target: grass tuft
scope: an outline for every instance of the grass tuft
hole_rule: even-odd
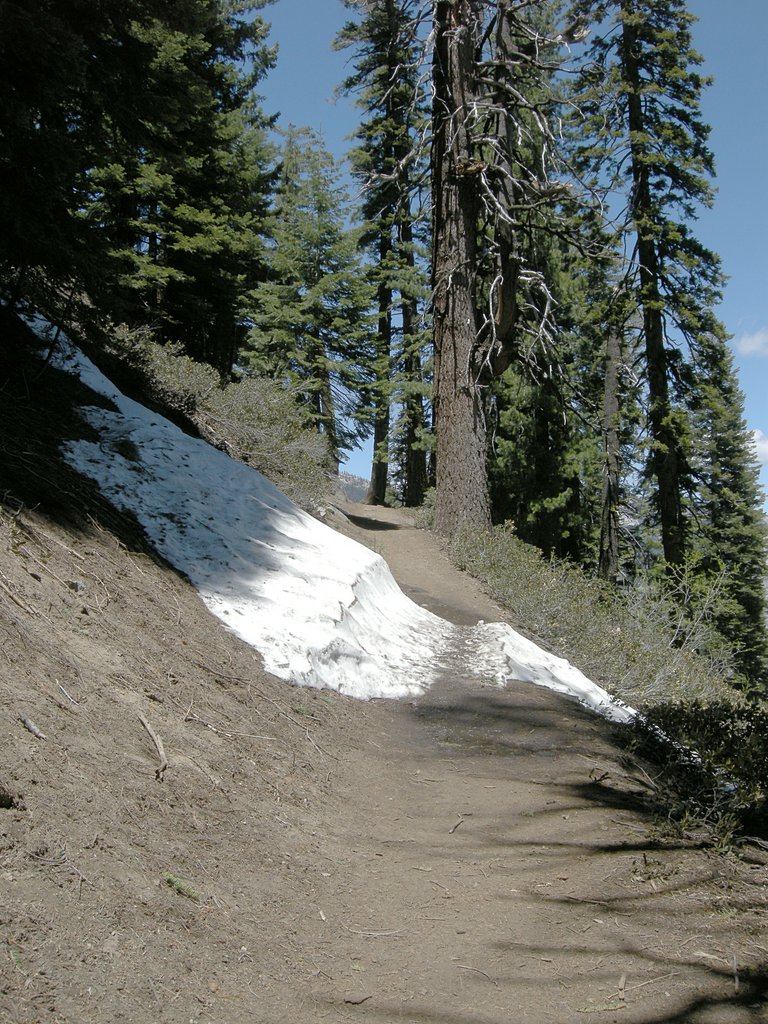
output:
[[[200,894],[192,883],[169,872],[165,872],[162,877],[166,884],[175,892],[179,895],[196,902],[200,901]]]

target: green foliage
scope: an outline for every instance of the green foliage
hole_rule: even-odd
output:
[[[286,132],[282,158],[282,180],[271,221],[272,244],[268,252],[270,278],[252,293],[250,319],[253,324],[242,352],[242,362],[257,372],[268,375],[281,382],[300,397],[310,421],[326,438],[335,459],[368,432],[370,362],[372,357],[370,308],[374,297],[361,266],[356,234],[345,225],[348,205],[337,167],[314,131],[292,127]]]
[[[737,700],[728,680],[732,675],[727,652],[701,615],[692,622],[652,579],[643,579],[622,593],[566,561],[547,560],[538,549],[519,540],[509,525],[496,527],[490,534],[463,533],[454,540],[450,550],[456,565],[477,577],[492,597],[509,610],[521,629],[578,666],[590,678],[635,708],[643,710],[671,697]]]
[[[177,347],[159,345],[148,331],[131,331],[123,326],[117,329],[103,347],[107,356],[117,360],[117,370],[130,375],[132,388],[141,398],[148,399],[174,418],[182,417],[193,424],[208,441],[267,476],[291,498],[304,508],[314,512],[330,494],[330,459],[326,440],[311,428],[294,395],[271,379],[247,376],[226,383],[212,367],[193,360]]]
[[[191,882],[177,876],[170,872],[165,872],[162,877],[165,883],[178,895],[182,896],[195,902],[199,902],[200,898],[200,893]]]
[[[691,226],[700,208],[712,204],[713,159],[707,145],[709,128],[701,119],[700,96],[708,81],[698,70],[703,60],[690,43],[692,18],[683,0],[573,0],[571,12],[596,27],[573,96],[574,163],[597,194],[609,196],[609,204],[626,212],[617,221],[611,247],[621,246],[632,255],[623,266],[622,288],[627,317],[608,328],[619,332],[633,356],[638,386],[624,393],[624,424],[633,426],[636,440],[648,437],[643,449],[636,443],[623,465],[622,494],[632,500],[633,539],[641,544],[643,561],[656,561],[674,592],[678,568],[700,574],[703,591],[718,590],[710,620],[731,646],[741,683],[747,689],[765,688],[768,667],[762,579],[766,562],[766,546],[757,471],[725,333],[713,310],[721,296],[723,277],[719,258],[696,239]],[[627,416],[626,398],[632,398],[635,412]]]
[[[82,311],[94,308],[135,326],[149,323],[166,340],[181,343],[187,352],[228,372],[241,339],[242,295],[263,276],[263,217],[271,186],[270,153],[254,88],[275,57],[265,44],[266,24],[254,14],[265,2],[231,3],[226,0],[124,0],[94,4],[89,0],[23,5],[11,0],[0,7],[0,110],[0,198],[0,262],[2,298],[14,305],[29,299],[52,319],[58,292],[67,291]]]
[[[420,504],[426,486],[425,401],[430,389],[425,381],[425,353],[430,340],[424,328],[424,309],[429,299],[428,260],[422,238],[427,218],[415,202],[417,191],[426,174],[426,152],[420,142],[427,123],[427,94],[421,79],[423,48],[419,35],[420,4],[414,0],[387,0],[373,5],[364,0],[343,0],[355,17],[347,22],[333,43],[337,49],[351,49],[352,70],[339,89],[355,97],[362,116],[350,156],[353,172],[362,185],[361,213],[365,222],[360,239],[366,251],[370,279],[375,288],[378,310],[374,383],[371,392],[374,444],[371,496],[374,501],[384,500],[390,461],[394,462],[393,482],[397,482],[406,505]]]
[[[655,778],[658,802],[671,822],[683,827],[706,825],[712,828],[721,843],[728,842],[739,830],[768,835],[768,709],[766,705],[718,700],[687,700],[676,702],[663,702],[654,706],[634,726],[636,749],[660,764],[661,772]]]

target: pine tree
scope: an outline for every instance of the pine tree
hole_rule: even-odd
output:
[[[272,61],[263,20],[253,16],[265,0],[120,0],[55,0],[30,7],[10,0],[0,6],[0,47],[5,47],[0,74],[0,194],[0,260],[7,298],[12,302],[25,295],[44,308],[61,304],[60,292],[85,299],[79,312],[89,314],[95,308],[131,323],[151,323],[165,340],[181,341],[188,351],[228,372],[241,332],[240,295],[262,272],[261,224],[271,185],[264,121],[253,89]]]
[[[647,396],[647,419],[651,442],[647,470],[655,485],[654,499],[664,560],[669,567],[692,567],[704,588],[723,565],[726,577],[716,621],[722,633],[736,646],[743,672],[758,673],[765,649],[761,576],[764,562],[758,495],[737,386],[722,327],[713,311],[724,283],[719,258],[696,239],[690,228],[699,207],[712,202],[713,157],[707,147],[708,127],[701,122],[699,100],[706,81],[696,70],[702,59],[691,47],[690,27],[693,19],[682,0],[609,0],[575,4],[574,11],[604,27],[589,52],[582,78],[579,108],[591,133],[580,149],[581,167],[592,171],[597,181],[623,193],[628,218],[618,229],[633,257],[626,273],[627,288],[641,313],[642,374]]]
[[[316,132],[291,126],[286,130],[282,158],[282,179],[271,223],[270,279],[253,292],[250,316],[254,324],[242,360],[253,369],[281,380],[300,397],[314,426],[328,438],[330,455],[337,467],[343,453],[365,435],[370,414],[370,364],[372,357],[370,313],[374,296],[362,267],[355,233],[346,227],[349,203],[335,164]]]
[[[335,41],[336,48],[353,48],[353,72],[342,82],[341,90],[356,95],[363,117],[351,155],[353,171],[363,185],[362,215],[368,226],[361,239],[368,251],[378,304],[378,354],[374,392],[374,454],[368,502],[384,503],[392,438],[392,406],[401,406],[404,423],[403,486],[405,504],[420,504],[426,487],[426,454],[420,437],[425,426],[421,351],[426,341],[418,328],[420,303],[426,292],[425,272],[418,264],[414,235],[413,193],[425,171],[420,139],[424,129],[425,101],[419,79],[423,47],[419,37],[418,4],[413,0],[343,0],[358,19],[348,21]]]
[[[737,385],[730,354],[724,334],[720,332],[702,339],[698,347],[692,400],[694,449],[691,456],[698,484],[693,513],[695,528],[693,552],[700,561],[700,571],[712,578],[723,572],[723,582],[715,603],[714,622],[721,634],[729,640],[735,652],[735,663],[746,688],[766,691],[768,687],[768,642],[765,625],[764,580],[768,549],[768,536],[762,511],[762,496],[758,480],[759,468],[743,415],[743,397]]]
[[[480,530],[491,526],[486,465],[486,430],[484,393],[478,379],[484,359],[478,344],[481,326],[477,275],[479,256],[477,237],[480,211],[480,196],[474,171],[479,167],[479,152],[473,133],[473,117],[480,99],[475,86],[476,52],[482,38],[483,4],[475,0],[455,4],[443,1],[435,4],[434,12],[432,189],[434,226],[433,257],[433,309],[435,346],[436,498],[434,529],[450,535],[467,522]]]
[[[690,17],[682,0],[617,1],[581,6],[580,11],[598,20],[613,12],[616,26],[594,42],[586,70],[581,107],[595,124],[611,104],[611,128],[602,120],[597,139],[581,152],[603,176],[612,173],[629,197],[630,226],[634,236],[634,285],[643,321],[644,357],[652,444],[648,466],[656,483],[656,498],[664,556],[669,564],[681,564],[688,546],[684,493],[690,487],[686,451],[686,419],[676,399],[680,347],[673,337],[676,330],[686,345],[695,347],[698,336],[712,325],[711,306],[718,300],[722,277],[718,259],[695,240],[688,227],[697,203],[711,203],[712,158],[706,146],[708,130],[698,117],[700,92],[704,82],[695,69],[700,59],[690,46]]]
[[[101,262],[97,231],[75,215],[82,201],[83,178],[101,141],[95,113],[104,97],[93,80],[105,71],[110,38],[121,18],[116,4],[105,3],[97,18],[92,0],[54,0],[42,5],[6,0],[0,6],[0,295],[12,305],[33,295],[36,302],[56,309],[58,291],[83,287],[84,281],[95,273]]]
[[[551,180],[556,143],[547,123],[554,101],[548,84],[559,63],[557,38],[543,28],[549,5],[539,1],[522,5],[505,0],[435,4],[433,151],[435,374],[435,410],[437,449],[436,529],[451,534],[464,518],[481,528],[490,522],[485,471],[487,398],[491,384],[509,365],[547,355],[553,339],[553,296],[541,264],[523,238],[528,221],[546,227],[547,215],[567,191],[562,182]]]
[[[91,200],[85,216],[100,223],[109,243],[111,271],[100,299],[114,317],[132,322],[150,320],[163,339],[180,343],[188,353],[228,373],[241,339],[239,296],[260,277],[264,264],[260,236],[271,186],[265,131],[267,123],[255,99],[254,88],[274,57],[264,43],[266,24],[252,13],[264,3],[226,4],[219,0],[178,0],[172,5],[158,5],[129,22],[120,41],[126,59],[116,61],[109,81],[112,94],[104,112],[104,130],[110,144],[88,175]],[[132,96],[127,117],[119,96]],[[144,113],[138,121],[131,113],[135,107]]]

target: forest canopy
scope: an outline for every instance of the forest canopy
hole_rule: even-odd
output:
[[[332,470],[364,436],[375,440],[369,501],[420,505],[433,487],[435,530],[448,537],[505,522],[548,557],[566,558],[621,589],[652,577],[696,616],[704,615],[732,651],[735,677],[746,689],[764,688],[768,677],[764,606],[766,536],[756,462],[725,330],[715,314],[724,281],[719,258],[696,237],[696,213],[712,201],[713,159],[699,101],[708,83],[691,40],[692,16],[682,0],[342,0],[348,19],[334,44],[348,55],[350,72],[338,88],[355,98],[360,117],[349,160],[361,200],[352,204],[321,138],[300,126],[285,126],[278,138],[257,90],[279,56],[268,43],[267,0],[50,0],[36,4],[0,0],[0,299],[8,312],[39,311],[72,334],[148,330],[158,343],[213,368],[221,381],[266,376],[289,390],[307,426],[322,438]]]

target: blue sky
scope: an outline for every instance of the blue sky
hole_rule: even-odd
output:
[[[718,192],[713,210],[704,210],[695,231],[702,242],[720,255],[729,280],[719,314],[730,335],[744,395],[747,424],[756,434],[764,487],[768,491],[768,200],[766,157],[768,150],[768,0],[689,0],[688,9],[700,19],[694,27],[694,43],[705,59],[703,71],[716,79],[705,92],[702,103],[704,120],[711,125],[710,147],[716,158]],[[272,26],[272,40],[279,43],[278,65],[261,87],[268,113],[280,112],[280,124],[310,125],[322,133],[331,152],[340,158],[349,146],[348,137],[357,123],[354,105],[347,99],[334,100],[334,90],[345,74],[347,54],[332,51],[331,40],[348,16],[340,0],[278,0],[263,13]],[[371,456],[366,452],[352,457],[346,469],[368,476]]]

